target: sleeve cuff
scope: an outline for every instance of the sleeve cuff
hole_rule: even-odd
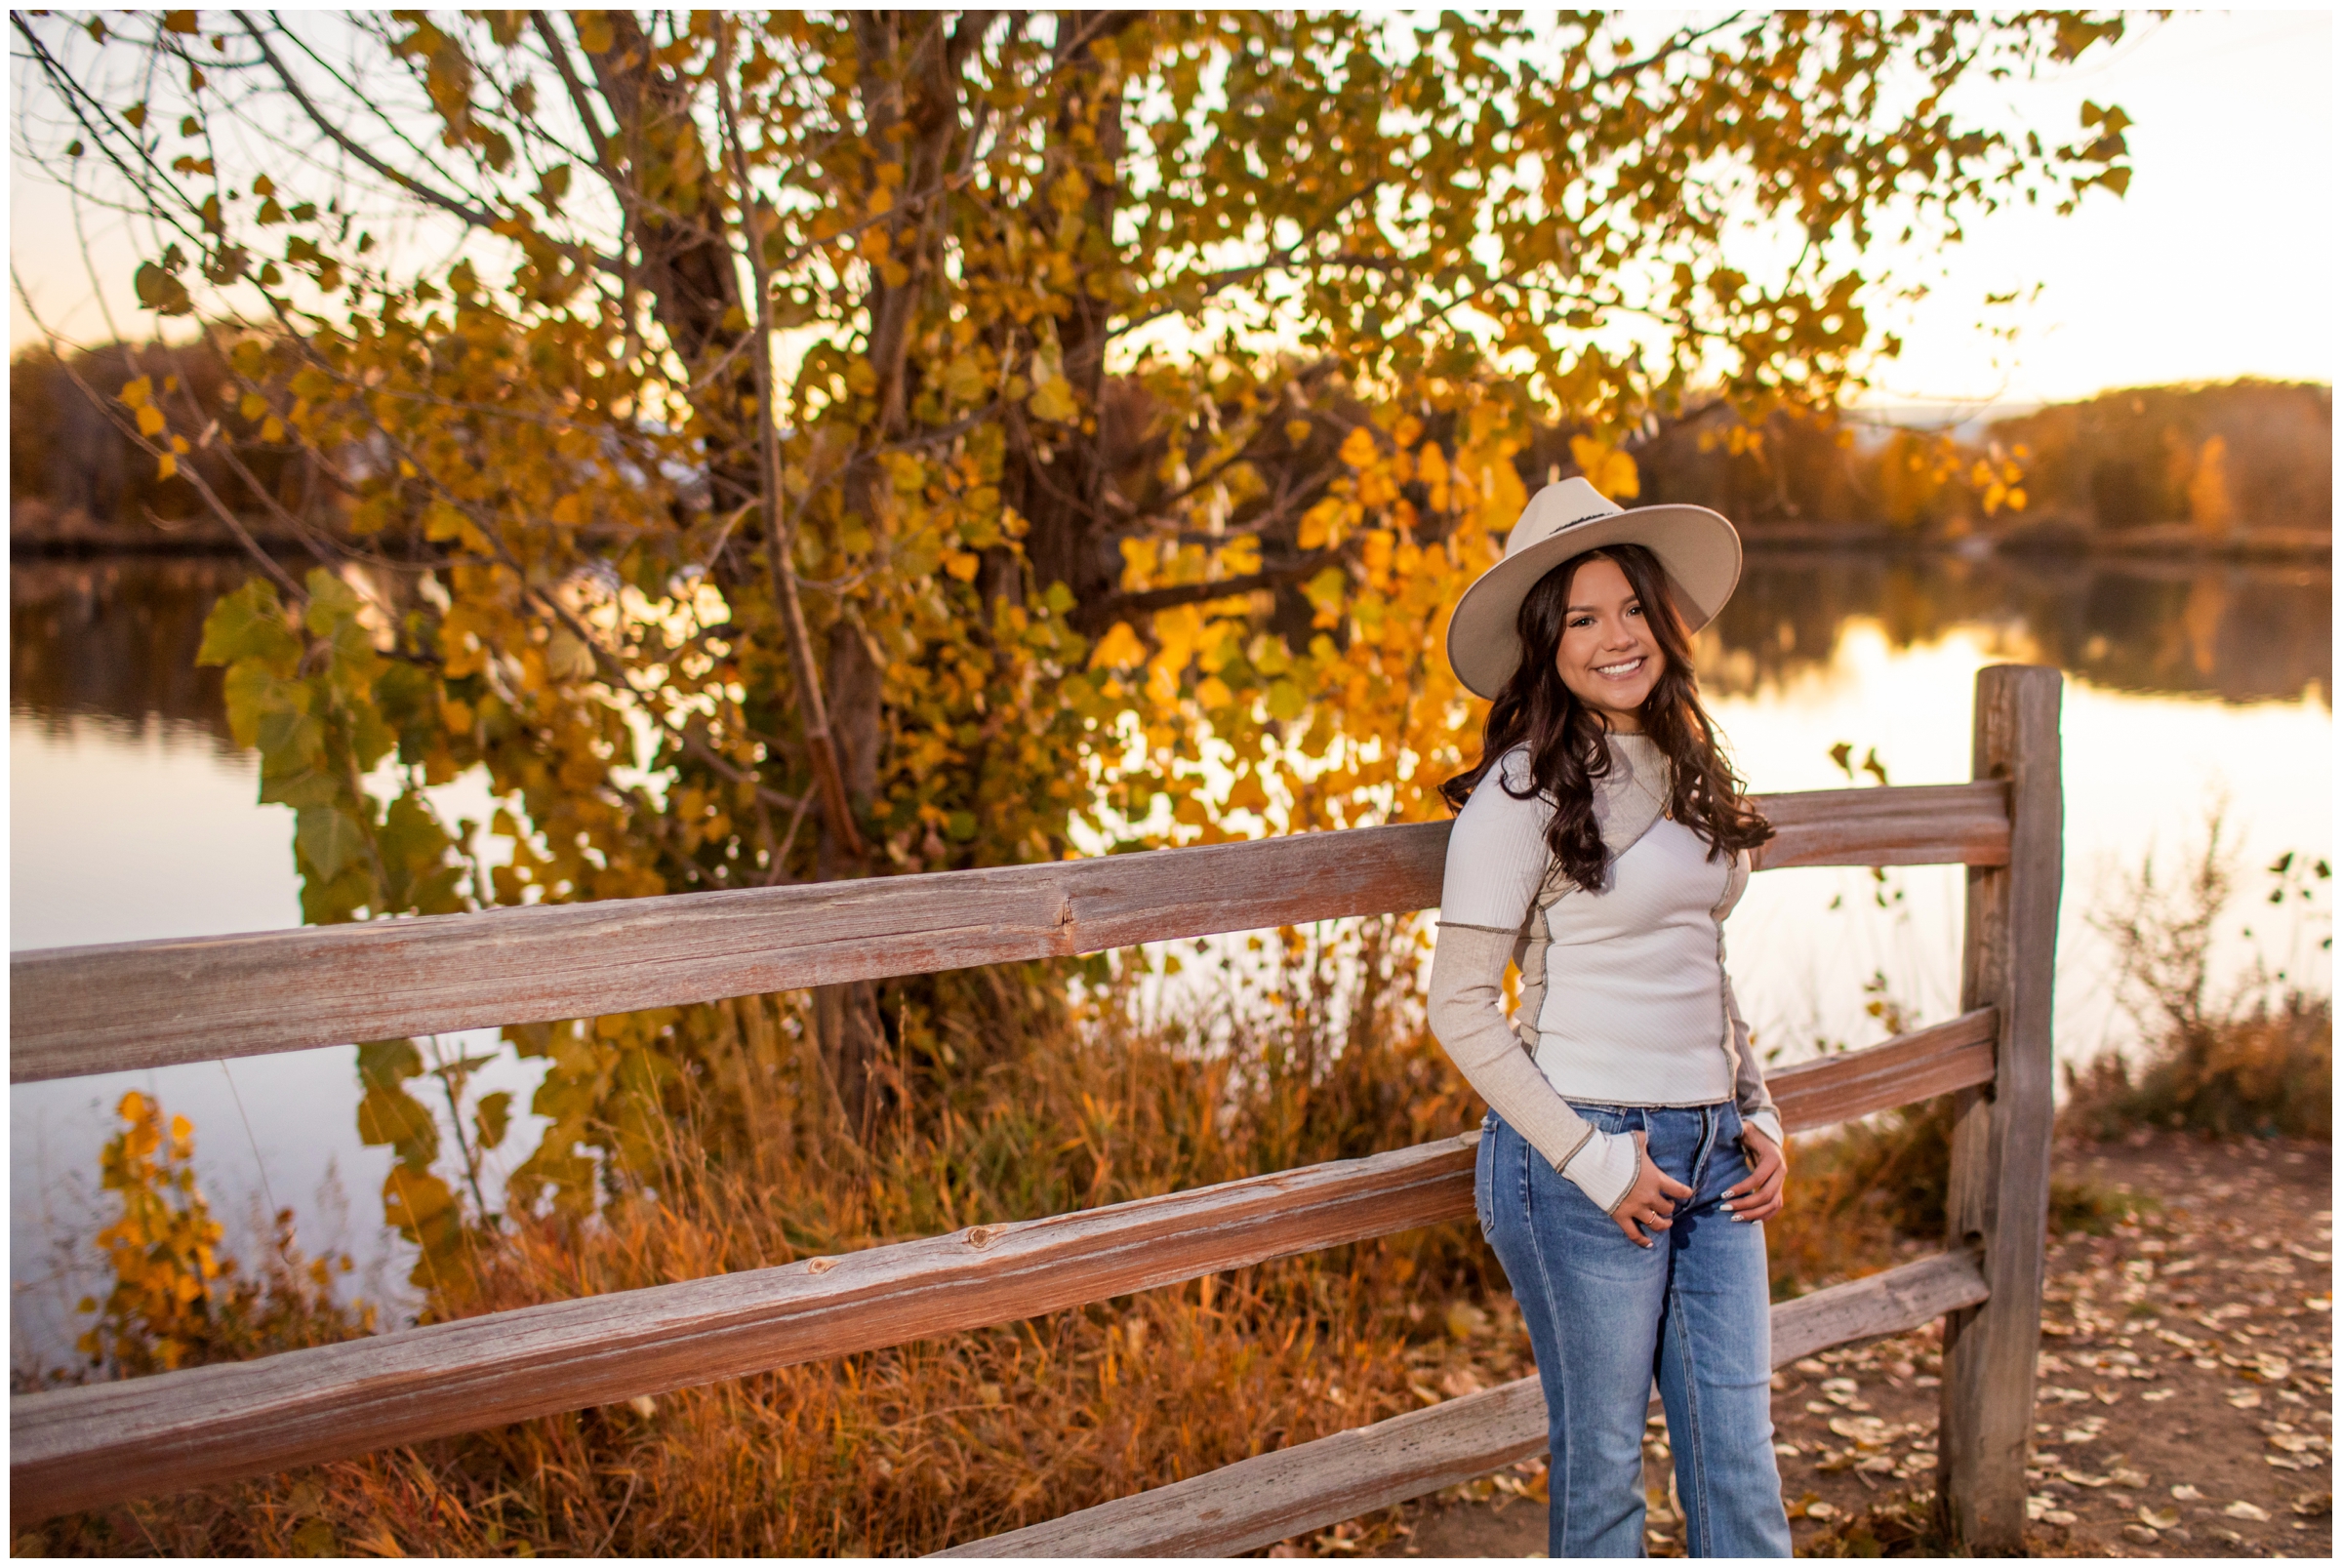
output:
[[[1763,1109],[1743,1114],[1744,1127],[1753,1129],[1762,1134],[1776,1146],[1785,1147],[1786,1140],[1777,1110],[1769,1106]]]
[[[1634,1185],[1640,1164],[1640,1151],[1632,1135],[1605,1132],[1594,1130],[1559,1169],[1559,1173],[1577,1185],[1606,1214],[1612,1214]]]

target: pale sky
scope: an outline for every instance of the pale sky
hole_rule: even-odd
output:
[[[2111,386],[2254,376],[2331,382],[2335,348],[2334,22],[2323,10],[2182,14],[2160,25],[2144,18],[2114,51],[2052,82],[2002,84],[2014,117],[2063,141],[2077,137],[2082,101],[2120,105],[2135,123],[2127,132],[2134,174],[2122,200],[2094,191],[2074,217],[2008,209],[1970,224],[1966,242],[1946,251],[1940,283],[1905,325],[1906,352],[1879,374],[1883,393],[1916,400],[1991,399],[2024,403],[2079,398]],[[1997,313],[2022,328],[2014,343],[1997,343],[1974,329],[1984,295],[2043,285],[2031,306]]]
[[[1931,297],[1893,321],[1908,345],[1901,360],[1881,367],[1875,401],[2032,403],[2081,397],[2109,386],[2254,376],[2331,382],[2335,342],[2333,20],[2326,12],[2187,13],[2160,25],[2142,20],[2114,52],[2050,83],[2010,82],[1968,97],[1972,113],[1999,100],[2010,123],[2035,125],[2046,140],[2076,140],[2081,101],[2120,104],[2135,122],[2128,133],[2135,174],[2124,199],[2094,193],[2074,218],[2011,209],[1970,223],[1968,240],[1935,258],[1895,258],[1907,277],[1931,282]],[[11,262],[46,317],[80,342],[108,335],[62,194],[18,166],[12,175]],[[144,330],[129,285],[138,255],[116,221],[85,213],[105,302],[127,331]],[[1991,314],[2021,329],[2012,342],[1978,330],[1985,296],[2040,285],[2037,299]],[[32,325],[12,291],[11,346],[31,341]]]

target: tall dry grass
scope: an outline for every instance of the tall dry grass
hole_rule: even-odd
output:
[[[2259,905],[2263,921],[2293,922],[2295,956],[2273,971],[2263,959],[2226,989],[2214,984],[2213,932],[2241,891],[2236,857],[2223,843],[2224,824],[2216,813],[2177,876],[2159,875],[2152,858],[2102,900],[2090,918],[2120,955],[2123,1001],[2140,1025],[2145,1044],[2137,1062],[2119,1050],[2096,1059],[2083,1070],[2067,1069],[2066,1126],[2082,1136],[2107,1139],[2140,1125],[2193,1131],[2215,1137],[2286,1136],[2331,1140],[2332,1104],[2330,978],[2322,990],[2298,971],[2306,964],[2327,969],[2321,957],[2303,954],[2312,927],[2330,924],[2328,864],[2288,853],[2268,867]],[[2317,944],[2316,953],[2330,958],[2331,934]]]
[[[1469,1224],[1423,1229],[1031,1320],[55,1521],[18,1537],[25,1551],[828,1554],[916,1552],[1008,1529],[1388,1416],[1524,1369],[1517,1319]],[[1474,1126],[1478,1107],[1425,1027],[1413,988],[1415,928],[1391,920],[1322,944],[1288,933],[1266,989],[1145,1025],[1130,971],[1076,1009],[990,1005],[994,1038],[972,1038],[952,1017],[905,1018],[900,1036],[928,1091],[868,1148],[841,1136],[787,1050],[757,1059],[747,1027],[738,1081],[709,1080],[666,1127],[659,1158],[588,1217],[550,1215],[506,1223],[431,1278],[429,1315],[455,1317],[760,1266],[992,1221],[1032,1217],[1418,1143]]]

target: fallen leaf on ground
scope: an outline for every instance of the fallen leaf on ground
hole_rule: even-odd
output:
[[[2180,1483],[2173,1486],[2170,1490],[2170,1495],[2177,1501],[2201,1501],[2203,1494],[2192,1484]]]
[[[2154,1530],[2169,1529],[2178,1524],[2181,1516],[2177,1509],[2158,1510],[2149,1506],[2142,1505],[2138,1511],[2139,1521]]]
[[[2247,1501],[2240,1499],[2231,1503],[2222,1510],[2225,1516],[2255,1522],[2266,1522],[2270,1517],[2267,1511]]]

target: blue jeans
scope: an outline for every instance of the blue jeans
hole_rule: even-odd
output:
[[[1645,1548],[1641,1444],[1653,1378],[1662,1395],[1691,1556],[1789,1556],[1792,1547],[1772,1443],[1768,1286],[1762,1225],[1735,1222],[1721,1204],[1726,1189],[1750,1174],[1737,1109],[1729,1103],[1689,1108],[1642,1108],[1575,1105],[1578,1113],[1605,1133],[1646,1132],[1648,1154],[1660,1170],[1692,1187],[1668,1231],[1645,1231],[1656,1245],[1637,1248],[1606,1214],[1492,1111],[1484,1124],[1475,1170],[1475,1205],[1481,1226],[1509,1277],[1529,1332],[1549,1411],[1551,1454],[1550,1556],[1640,1556]]]

